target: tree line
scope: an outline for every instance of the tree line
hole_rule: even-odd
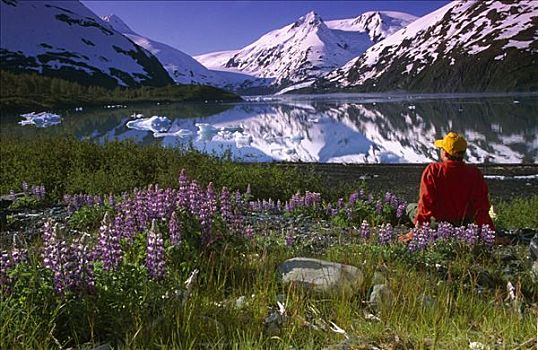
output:
[[[15,73],[0,69],[0,105],[3,110],[15,110],[40,107],[44,108],[65,107],[77,105],[97,105],[105,103],[150,102],[171,102],[217,100],[240,100],[238,96],[230,92],[204,85],[170,85],[162,87],[145,87],[132,88],[118,87],[111,89],[98,86],[87,86],[61,79],[43,76],[35,73]]]

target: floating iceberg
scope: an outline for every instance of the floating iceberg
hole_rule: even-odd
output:
[[[133,113],[130,117],[133,119],[139,119],[144,118],[144,115],[140,113],[136,114],[138,113]]]
[[[153,116],[149,118],[142,118],[134,120],[129,121],[125,124],[128,128],[137,130],[146,131],[151,131],[154,133],[162,133],[167,132],[171,125],[171,120],[164,116]]]
[[[154,133],[154,137],[158,138],[163,137],[187,137],[192,135],[194,133],[190,130],[186,129],[180,129],[174,132],[167,132],[163,133],[159,132]]]
[[[29,113],[20,115],[22,117],[26,119],[19,122],[20,125],[35,125],[36,127],[43,128],[59,124],[61,123],[61,116],[56,114],[45,112],[37,113],[31,112],[33,113]]]

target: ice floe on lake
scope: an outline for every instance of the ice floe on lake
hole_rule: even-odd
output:
[[[149,118],[142,118],[134,120],[128,121],[126,124],[127,128],[143,131],[150,131],[154,133],[163,133],[168,131],[171,126],[171,120],[164,116],[153,116]]]
[[[193,135],[193,133],[191,130],[185,129],[180,129],[174,132],[155,132],[153,136],[157,138],[166,137],[179,137],[183,138],[184,137],[188,137]]]
[[[39,113],[31,112],[32,113],[22,114],[20,116],[26,119],[19,122],[20,125],[35,125],[36,127],[43,128],[59,124],[61,123],[61,116],[59,115],[47,112],[43,112]]]
[[[531,175],[523,175],[515,176],[495,175],[484,175],[484,178],[488,179],[497,180],[527,180],[538,179],[538,174],[533,174]]]

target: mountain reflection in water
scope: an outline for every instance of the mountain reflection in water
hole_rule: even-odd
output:
[[[185,117],[184,105],[155,106],[114,111],[93,111],[65,116],[63,125],[58,127],[81,138],[90,138],[102,141],[131,139],[139,143],[159,143],[166,147],[191,147],[210,154],[231,156],[235,160],[255,162],[284,161],[354,163],[425,163],[439,158],[432,142],[452,130],[463,133],[469,142],[467,160],[471,162],[512,163],[538,163],[538,96],[522,97],[512,97],[379,101],[362,100],[359,104],[351,99],[334,101],[321,99],[311,100],[287,100],[248,102],[211,108],[203,104],[190,106],[188,115],[205,115],[201,117]],[[168,130],[159,132],[131,129],[125,126],[133,113],[140,113],[149,118],[154,115],[165,116],[172,120]]]

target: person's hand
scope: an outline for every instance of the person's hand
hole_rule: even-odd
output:
[[[398,241],[405,243],[407,243],[412,240],[414,235],[413,231],[409,231],[409,232],[405,234],[398,237]]]

